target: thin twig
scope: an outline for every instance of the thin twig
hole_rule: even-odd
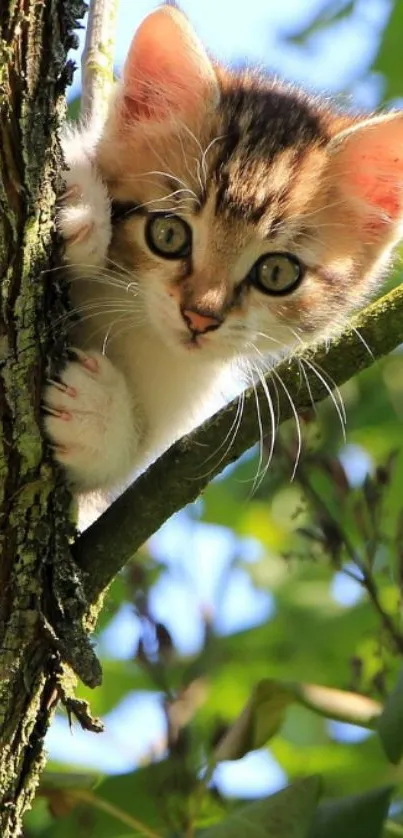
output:
[[[86,122],[95,128],[102,125],[106,115],[108,103],[113,83],[113,68],[117,13],[119,0],[90,0],[85,45],[82,58],[82,86],[81,113]]]
[[[366,568],[363,573],[362,585],[366,591],[371,602],[380,619],[383,628],[385,632],[389,637],[395,647],[397,653],[403,655],[403,637],[396,627],[393,620],[383,607],[380,600],[379,592],[372,574]]]
[[[148,826],[140,821],[132,815],[127,813],[120,808],[108,801],[98,797],[89,790],[81,789],[79,790],[74,790],[74,797],[104,812],[137,832],[146,838],[161,838],[158,834],[148,828]]]
[[[343,573],[351,578],[364,588],[380,620],[382,626],[396,650],[397,654],[403,654],[403,636],[398,630],[392,618],[382,606],[377,585],[368,565],[361,559],[345,531],[340,527],[338,522],[323,499],[319,492],[317,492],[303,468],[300,468],[296,475],[296,480],[304,491],[305,496],[311,499],[315,510],[320,512],[322,517],[330,523],[335,531],[339,533],[340,539],[351,562],[357,569],[362,577],[354,575],[346,568],[339,568]]]

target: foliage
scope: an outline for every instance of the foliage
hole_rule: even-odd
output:
[[[165,739],[142,757],[136,769],[116,776],[78,771],[76,765],[49,763],[36,804],[26,821],[26,838],[127,838],[131,836],[270,836],[274,838],[403,838],[403,793],[400,760],[403,754],[402,597],[403,571],[403,451],[400,443],[403,412],[403,355],[399,350],[346,385],[333,399],[301,417],[303,447],[292,481],[299,444],[293,421],[281,428],[270,468],[263,469],[269,451],[252,451],[205,490],[202,500],[178,517],[176,551],[186,554],[186,566],[171,557],[162,537],[147,543],[115,582],[99,628],[100,647],[123,607],[132,608],[133,652],[125,659],[103,655],[104,683],[94,693],[82,686],[80,696],[90,702],[93,712],[106,718],[131,695],[149,694],[160,700],[165,722]],[[254,803],[228,797],[221,787],[217,764],[237,761],[256,748],[271,754],[287,775],[288,787]],[[401,2],[393,0],[371,71],[383,74],[385,99],[401,97],[400,40],[403,23]],[[179,641],[193,626],[178,627],[175,613],[159,617],[155,592],[172,584],[179,575],[182,594],[195,602],[194,626],[198,626],[202,638],[196,651],[181,654]],[[203,574],[192,576],[193,544],[203,532],[206,567],[211,567],[208,538],[220,537],[227,551],[208,602],[192,583],[200,584]],[[358,2],[323,2],[316,19],[308,22],[306,30],[290,35],[299,48],[307,50],[311,39],[357,14]],[[236,607],[242,609],[242,596],[254,592],[256,602],[267,602],[266,616],[255,620],[250,613],[239,628],[226,633],[222,627],[232,587],[240,591]],[[136,724],[126,732],[128,749],[135,743]],[[347,446],[339,423],[345,409],[347,417]],[[397,269],[391,282],[400,280]]]

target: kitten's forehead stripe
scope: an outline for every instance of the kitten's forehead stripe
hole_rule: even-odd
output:
[[[217,153],[211,175],[217,186],[215,213],[228,213],[256,224],[265,214],[271,214],[278,227],[278,219],[283,217],[288,195],[295,179],[302,159],[307,150],[324,145],[329,139],[323,114],[317,111],[315,102],[291,89],[276,89],[273,82],[261,83],[250,79],[246,88],[235,87],[223,90],[220,108],[223,139],[217,146]],[[254,184],[254,192],[249,188],[246,195],[245,183]]]

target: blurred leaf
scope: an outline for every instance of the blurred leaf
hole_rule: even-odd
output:
[[[394,764],[398,764],[403,755],[403,669],[401,669],[397,682],[396,687],[387,699],[384,710],[377,722],[377,727],[387,758]]]
[[[57,788],[58,790],[71,788],[76,789],[85,789],[92,788],[103,779],[103,775],[99,772],[77,771],[73,771],[66,769],[64,765],[60,765],[60,770],[57,770],[58,767],[56,763],[51,763],[52,768],[47,767],[43,773],[40,786],[40,790],[44,789]]]
[[[164,834],[164,830],[169,827],[171,832],[180,828],[193,801],[193,792],[197,792],[200,784],[188,767],[185,761],[174,756],[129,773],[104,779],[92,790],[71,787],[67,790],[61,789],[59,793],[67,797],[62,800],[68,803],[67,817],[58,817],[43,833],[44,838],[115,838],[118,830],[123,831],[122,823],[134,827],[135,821],[146,825],[149,830]],[[202,801],[198,800],[198,813],[197,824],[201,827],[207,825],[221,817],[223,806],[218,804],[210,791],[206,790]],[[52,787],[49,800],[53,799],[56,790]]]
[[[372,68],[375,71],[383,74],[385,81],[384,98],[387,100],[403,96],[402,50],[403,12],[403,3],[399,1],[391,4],[391,10],[389,18],[384,31],[379,51]]]
[[[382,789],[375,790],[363,795],[359,795],[324,804],[317,809],[312,830],[309,834],[309,838],[381,838],[390,803],[391,796],[393,789],[389,787]]]
[[[214,753],[216,761],[239,759],[249,751],[260,747],[274,736],[282,724],[286,707],[293,699],[288,690],[279,682],[267,679],[256,686],[249,701],[236,721],[220,741]]]
[[[311,684],[295,684],[292,688],[296,699],[304,706],[330,719],[346,722],[371,729],[375,729],[375,721],[380,715],[383,707],[377,702],[365,696],[359,694]]]
[[[373,700],[355,693],[338,690],[313,684],[289,683],[266,679],[256,685],[249,701],[238,718],[220,740],[214,754],[218,761],[239,759],[249,751],[259,748],[268,742],[279,730],[284,720],[286,709],[291,703],[295,702],[314,712],[331,719],[374,729],[374,721],[382,711],[381,705]]]
[[[308,765],[310,771],[323,775],[326,786],[326,792],[329,797],[341,797],[348,794],[359,794],[365,791],[369,791],[383,783],[392,783],[396,781],[396,772],[386,762],[378,739],[375,735],[362,741],[351,743],[338,741],[325,736],[318,742],[306,747],[288,740],[281,734],[271,741],[270,750],[274,757],[291,779],[305,774]]]
[[[33,838],[33,836],[41,836],[44,834],[44,830],[52,823],[52,819],[46,799],[37,795],[34,800],[31,809],[26,812],[24,819],[24,838]]]
[[[403,838],[403,826],[393,821],[387,821],[382,834],[383,838]]]
[[[205,838],[244,838],[245,834],[249,838],[262,838],[266,835],[272,838],[305,838],[311,825],[321,788],[320,777],[311,777],[298,782],[264,800],[253,803],[234,811],[230,816],[221,823],[204,833]]]
[[[303,45],[308,41],[310,37],[335,24],[349,16],[354,10],[355,4],[354,0],[348,0],[348,2],[344,2],[340,9],[340,3],[334,3],[329,7],[328,2],[321,13],[314,18],[308,26],[292,35],[287,35],[286,41],[296,45]]]
[[[68,108],[67,113],[69,121],[78,121],[80,114],[81,100],[81,96],[77,96],[68,103]]]
[[[116,813],[123,812],[128,817],[132,816],[152,829],[162,829],[164,823],[162,807],[159,799],[160,781],[166,766],[163,762],[127,774],[107,778],[98,785],[91,799],[83,800],[78,787],[76,797],[71,789],[71,799],[74,803],[74,810],[66,817],[57,819],[48,830],[44,831],[44,838],[115,838],[118,830],[122,831],[122,823]],[[97,801],[111,807],[111,811],[107,812],[97,807]]]

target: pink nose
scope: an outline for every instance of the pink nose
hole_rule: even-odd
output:
[[[214,316],[196,310],[188,309],[182,309],[181,312],[184,319],[189,329],[193,333],[202,334],[217,328],[221,325],[222,319],[218,316]]]

